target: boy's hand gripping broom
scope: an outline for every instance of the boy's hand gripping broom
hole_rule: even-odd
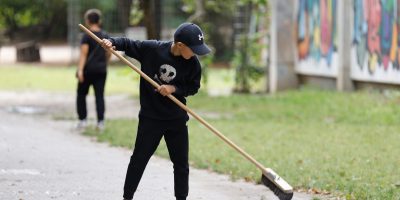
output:
[[[215,134],[230,146],[239,152],[243,156],[247,159],[262,171],[262,176],[261,180],[263,184],[272,190],[276,196],[278,196],[280,200],[288,200],[292,199],[293,195],[293,188],[289,184],[270,168],[266,168],[247,153],[235,144],[207,122],[203,118],[198,115],[177,99],[171,94],[167,96],[180,107],[186,111]],[[149,77],[134,65],[126,59],[111,48],[106,50],[108,50],[139,74],[147,81],[151,84],[156,88],[160,88],[160,85]],[[81,24],[79,24],[79,27],[96,41],[100,44],[102,44],[102,40],[95,35],[89,30]]]

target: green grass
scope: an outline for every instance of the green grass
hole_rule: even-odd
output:
[[[293,91],[272,95],[235,95],[227,97],[209,97],[203,94],[198,95],[189,99],[189,106],[202,113],[206,112],[221,113],[222,119],[206,119],[215,127],[262,163],[276,171],[297,189],[311,189],[330,192],[348,199],[400,199],[400,147],[400,95],[387,96],[369,92],[341,93],[304,89],[300,91]],[[257,169],[196,121],[192,119],[189,123],[190,135],[190,161],[192,166],[209,169],[222,173],[229,174],[234,178],[259,179],[260,173]],[[98,135],[99,140],[110,142],[111,144],[131,148],[134,142],[137,124],[137,120],[117,120],[108,122],[107,127],[103,135]],[[169,157],[164,143],[158,148],[157,154],[164,157]],[[92,131],[87,131],[87,135],[97,135]]]
[[[76,67],[64,67],[42,66],[40,67],[32,65],[33,66],[10,66],[0,67],[0,90],[11,90],[15,91],[32,90],[37,90],[55,92],[76,92],[77,80],[75,76]],[[106,90],[106,94],[114,94],[121,93],[138,94],[138,78],[128,67],[110,67],[107,79]]]
[[[202,90],[207,90],[208,92],[211,96],[216,95],[223,95],[228,93],[234,88],[235,84],[235,69],[226,69],[210,68],[212,69],[208,69],[208,83],[206,84],[202,83]],[[265,91],[266,82],[266,78],[261,78],[258,80],[249,80],[251,85],[251,86],[250,90],[255,93],[262,91]]]
[[[0,90],[11,90],[15,91],[32,90],[36,90],[54,92],[75,92],[77,83],[75,76],[76,67],[56,66],[14,65],[12,66],[4,66],[0,67]],[[129,93],[137,96],[139,89],[139,76],[128,67],[126,66],[115,66],[109,67],[109,71],[106,84],[106,94]],[[234,85],[234,70],[209,69],[209,78],[207,86],[211,92],[217,93],[229,91]],[[203,84],[203,89],[206,89],[206,85]]]

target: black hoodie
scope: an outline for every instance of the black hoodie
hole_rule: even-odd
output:
[[[127,56],[134,58],[141,63],[141,70],[152,79],[161,85],[166,84],[176,86],[176,91],[172,94],[185,105],[186,101],[185,97],[196,94],[200,87],[201,71],[201,66],[197,57],[194,56],[187,60],[180,56],[174,56],[171,52],[171,46],[174,42],[165,42],[150,40],[143,41],[133,40],[126,38],[111,38],[110,40],[117,50],[124,51]],[[153,86],[141,77],[140,82],[140,101],[141,107],[139,116],[144,116],[150,118],[161,120],[188,119],[187,113],[167,97],[165,97],[158,93]]]

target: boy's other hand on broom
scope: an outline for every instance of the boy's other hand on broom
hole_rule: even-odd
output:
[[[111,41],[107,39],[103,39],[101,45],[104,49],[109,50],[107,49],[111,49],[115,50],[116,48],[117,47],[113,46]]]
[[[175,86],[171,85],[161,85],[161,86],[157,88],[157,90],[161,95],[166,96],[175,92],[176,90]]]

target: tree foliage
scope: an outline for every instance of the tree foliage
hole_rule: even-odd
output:
[[[235,81],[235,92],[246,93],[250,92],[253,84],[257,82],[262,77],[265,75],[265,71],[267,67],[261,52],[266,48],[266,44],[262,42],[265,37],[267,37],[267,31],[269,22],[268,9],[268,0],[241,0],[238,6],[242,7],[244,11],[242,14],[247,16],[242,23],[243,23],[244,28],[242,32],[231,63],[236,70]]]
[[[103,14],[103,24],[106,30],[112,32],[117,32],[125,29],[129,24],[130,7],[133,0],[118,0],[114,1],[106,0],[87,0],[83,1],[79,0],[1,0],[0,9],[0,30],[5,30],[5,36],[13,41],[26,40],[32,39],[41,40],[52,39],[57,38],[65,40],[67,37],[68,27],[67,22],[68,18],[78,18],[81,23],[84,23],[83,16],[86,10],[93,8],[97,8],[101,10]],[[73,5],[74,9],[73,13],[68,13],[68,7]]]
[[[215,0],[211,1],[203,0],[181,0],[184,6],[183,10],[191,15],[189,20],[200,24],[208,36],[210,44],[215,48],[215,56],[216,60],[221,60],[230,61],[231,65],[236,69],[235,88],[235,92],[250,92],[253,83],[257,82],[265,74],[266,64],[263,60],[261,53],[266,46],[260,42],[267,35],[266,27],[268,27],[268,20],[264,20],[268,17],[268,0]],[[245,12],[242,11],[245,7]]]
[[[208,43],[214,47],[214,56],[217,61],[227,61],[231,56],[233,52],[232,49],[232,23],[233,23],[236,0],[216,0],[212,1],[202,0],[182,0],[183,4],[182,10],[191,15],[188,19],[188,21],[191,21],[200,25],[205,33],[208,39]]]
[[[66,25],[66,2],[63,0],[2,0],[0,8],[0,29],[6,29],[6,35],[12,39],[13,39],[15,32],[20,31],[25,31],[26,28],[36,26],[39,31],[38,34],[43,34],[44,37],[48,36],[53,30],[55,24]],[[61,24],[57,22],[64,21],[65,19],[65,23]],[[61,27],[62,30],[66,31],[66,28]],[[37,32],[33,32],[34,35]]]

